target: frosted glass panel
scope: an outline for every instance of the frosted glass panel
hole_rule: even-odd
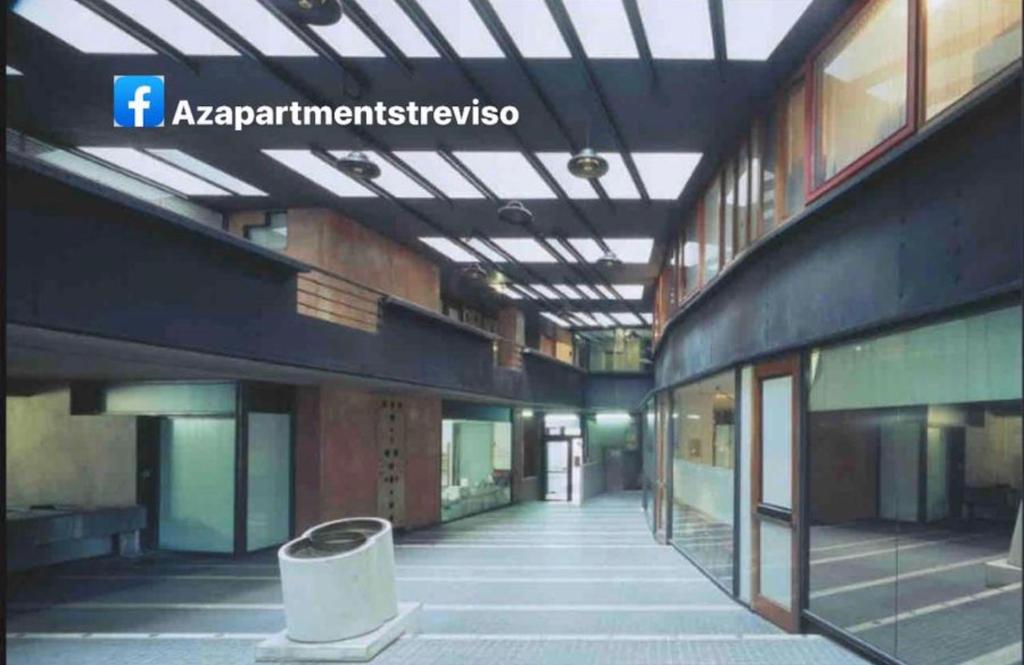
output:
[[[104,412],[112,414],[118,413],[127,414],[178,415],[194,414],[199,415],[234,414],[236,403],[236,386],[232,383],[131,383],[106,386],[104,393]]]
[[[229,418],[168,418],[161,421],[161,446],[159,543],[160,549],[231,553],[234,547],[235,439],[235,421]]]
[[[291,418],[289,414],[267,413],[250,413],[248,417],[248,470],[247,549],[251,551],[283,543],[289,538],[290,495],[290,477],[291,473],[290,454]]]
[[[442,445],[441,516],[443,522],[494,508],[511,502],[511,422],[459,420],[444,419],[442,423]]]
[[[761,385],[762,422],[762,502],[789,509],[792,509],[792,377],[787,376],[764,380]]]
[[[792,533],[789,525],[780,525],[763,518],[760,522],[760,551],[761,569],[760,594],[786,609],[790,608],[791,602],[792,560]]]

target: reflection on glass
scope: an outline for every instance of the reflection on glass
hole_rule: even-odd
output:
[[[926,118],[930,119],[1008,65],[1021,57],[1021,40],[1022,4],[1016,0],[927,0],[924,5],[926,33],[925,38],[925,96]]]
[[[715,177],[705,194],[703,203],[704,245],[704,267],[703,280],[705,284],[717,274],[719,268],[720,252],[720,236],[719,232],[721,196],[720,179]]]
[[[805,113],[805,86],[801,82],[791,90],[786,102],[786,117],[785,142],[786,159],[783,186],[781,218],[787,219],[804,208],[805,200],[805,149],[804,133]]]
[[[447,521],[511,503],[511,422],[500,422],[444,419],[442,425],[441,492],[442,496],[441,515],[442,521]]]
[[[289,539],[291,456],[291,415],[284,413],[264,413],[250,412],[248,416],[247,507],[247,550],[252,551],[283,543]]]
[[[724,203],[723,212],[723,236],[722,240],[723,252],[723,261],[726,265],[732,261],[734,254],[736,211],[736,200],[734,163],[729,162],[723,172]]]
[[[812,352],[809,373],[809,407],[810,611],[908,664],[1020,661],[1022,602],[1020,584],[1002,584],[992,576],[992,565],[1009,559],[1012,535],[1022,507],[1021,307],[1013,307]]]
[[[737,159],[737,178],[736,225],[737,231],[736,239],[737,253],[742,252],[749,243],[749,215],[750,207],[749,194],[749,158],[747,145],[745,140],[741,145]]]
[[[652,334],[650,329],[634,329],[616,328],[601,330],[589,331],[583,336],[587,353],[587,367],[590,371],[613,372],[632,372],[643,371],[647,368],[644,360],[650,347]]]
[[[160,442],[160,498],[158,536],[160,549],[183,551],[230,553],[234,548],[235,466],[235,420],[230,418],[174,417],[161,419]]]
[[[776,226],[778,213],[778,187],[777,158],[779,135],[779,112],[773,109],[765,118],[763,124],[763,132],[761,136],[761,186],[763,191],[762,200],[761,230],[762,234],[769,232]]]
[[[654,494],[657,483],[657,465],[655,445],[656,429],[654,401],[649,399],[645,406],[642,427],[643,505],[649,527],[653,530],[655,525],[654,510]]]
[[[759,121],[754,123],[751,136],[750,171],[749,169],[750,186],[749,239],[751,243],[764,233],[761,222],[762,206],[763,151],[763,124]]]
[[[868,5],[825,50],[815,63],[816,106],[815,110],[814,185],[820,185],[900,129],[906,123],[908,58],[908,2],[904,0],[877,0]]]
[[[732,587],[733,572],[734,474],[734,436],[735,384],[733,372],[723,373],[675,390],[673,396],[674,405],[675,440],[673,450],[673,508],[672,540],[728,588]]]
[[[687,222],[684,228],[684,238],[682,262],[683,263],[686,294],[688,295],[699,287],[699,272],[700,266],[699,241],[696,216],[692,216]]]

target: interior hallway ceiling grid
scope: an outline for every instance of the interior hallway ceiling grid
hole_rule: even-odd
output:
[[[24,74],[8,85],[8,126],[63,146],[179,150],[264,192],[267,196],[194,196],[196,201],[220,211],[322,206],[337,209],[393,239],[432,253],[416,239],[437,234],[409,212],[377,196],[340,197],[267,156],[263,150],[347,150],[532,152],[550,165],[563,161],[560,156],[588,144],[620,167],[632,155],[651,200],[645,200],[631,177],[623,194],[610,182],[606,196],[582,189],[584,198],[523,197],[534,214],[537,231],[574,237],[653,238],[655,247],[645,264],[628,264],[606,271],[615,283],[651,283],[659,270],[667,238],[702,183],[708,179],[750,118],[849,2],[845,0],[775,0],[773,14],[795,23],[763,61],[745,53],[727,54],[728,43],[738,52],[738,27],[729,31],[737,0],[585,0],[350,0],[344,0],[346,24],[315,33],[329,47],[346,38],[351,46],[301,55],[267,55],[242,36],[251,53],[199,37],[189,53],[86,53],[14,12],[8,15],[8,61]],[[125,73],[165,75],[168,118],[180,98],[197,105],[278,105],[296,101],[337,105],[376,104],[463,105],[473,101],[518,107],[521,119],[511,132],[499,127],[432,126],[366,127],[362,138],[341,127],[250,127],[239,133],[224,127],[173,127],[139,130],[112,127],[111,78]],[[431,198],[402,199],[456,236],[522,237],[526,233],[497,219],[495,211],[507,198]],[[457,13],[465,31],[490,14],[490,47],[449,41],[455,53],[445,53],[430,42],[428,28],[412,26],[408,17],[425,14],[443,36],[452,36],[443,17]],[[667,196],[650,179],[666,177],[658,165],[643,167],[644,153],[686,153],[703,155],[691,177],[680,171],[677,196]],[[165,5],[232,26],[230,13],[251,3],[269,7],[273,0],[233,0],[233,6],[202,0],[157,0],[147,4],[154,13]],[[20,0],[58,9],[67,5],[116,17],[133,8],[127,0]],[[569,267],[553,261],[530,266],[546,279],[579,279]],[[142,13],[122,24],[134,35],[152,35]],[[650,19],[663,15],[679,23],[669,31]],[[492,35],[504,29],[513,47]],[[565,182],[567,173],[551,172],[556,181]],[[787,19],[780,8],[788,4],[794,17]],[[362,33],[349,16],[362,18]],[[648,306],[653,294],[648,287],[643,304]]]

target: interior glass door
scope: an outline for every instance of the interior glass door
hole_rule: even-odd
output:
[[[569,481],[569,457],[570,445],[568,440],[562,439],[553,439],[546,442],[546,470],[547,479],[545,499],[551,501],[566,501],[570,500]]]

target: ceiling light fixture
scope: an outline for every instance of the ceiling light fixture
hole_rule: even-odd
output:
[[[462,274],[470,280],[478,282],[487,282],[490,278],[489,272],[477,263],[473,263],[463,269]]]
[[[534,217],[532,212],[520,201],[512,201],[498,209],[497,214],[499,220],[512,225],[519,226],[529,226],[532,222]]]
[[[609,249],[599,258],[595,262],[599,267],[606,268],[613,268],[621,266],[623,263],[621,259],[617,255],[617,254]]]
[[[340,170],[346,174],[356,178],[373,180],[381,175],[381,171],[380,167],[369,159],[366,154],[360,151],[353,151],[344,157],[338,159],[337,165]]]
[[[273,0],[273,5],[290,18],[304,24],[313,25],[330,25],[338,22],[342,15],[342,9],[337,0]]]
[[[569,159],[568,164],[568,169],[571,174],[579,178],[592,179],[599,178],[607,174],[609,167],[608,161],[589,147],[585,147]]]

